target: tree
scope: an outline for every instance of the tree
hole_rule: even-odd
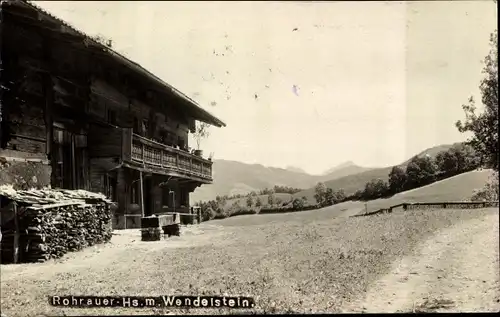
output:
[[[498,63],[497,30],[495,30],[490,37],[490,42],[491,48],[489,53],[485,58],[485,65],[483,71],[485,75],[481,82],[479,87],[481,91],[482,101],[484,108],[483,112],[479,114],[476,113],[476,107],[474,98],[470,97],[468,103],[462,106],[465,113],[465,121],[456,121],[456,126],[461,133],[471,132],[472,136],[467,142],[477,151],[486,167],[492,168],[498,172],[498,75]]]
[[[346,198],[346,197],[345,193],[343,189],[340,189],[336,191],[334,196],[335,196],[336,203],[338,203],[343,202]]]
[[[255,205],[256,207],[260,207],[262,206],[262,202],[260,198],[261,197],[257,197]]]
[[[193,136],[197,144],[197,149],[200,150],[201,140],[208,137],[210,134],[208,130],[209,128],[209,124],[202,122],[197,122],[196,126],[195,131],[193,134]]]
[[[293,198],[292,205],[294,210],[299,210],[303,209],[305,205],[305,201],[303,199],[295,198],[294,200]]]
[[[253,195],[252,197],[251,195],[247,197],[246,203],[247,207],[252,207],[253,203]]]
[[[275,201],[276,205],[280,206],[283,202],[282,199],[281,199],[278,197],[276,197]]]
[[[457,150],[453,151],[449,150],[447,151],[443,151],[437,154],[435,161],[437,169],[439,173],[447,177],[453,176],[458,174],[460,169],[459,165],[460,165],[461,154]]]
[[[326,185],[322,182],[319,182],[315,187],[315,193],[314,197],[316,201],[320,206],[324,204],[325,202],[326,189]]]
[[[335,198],[335,194],[332,188],[327,188],[325,193],[324,195],[324,199],[323,204],[326,206],[330,206],[335,204],[336,203]]]
[[[434,181],[437,169],[431,157],[427,156],[422,157],[414,156],[408,164],[406,170],[407,179],[408,187],[405,189],[410,189],[426,185]]]
[[[362,195],[364,199],[368,200],[370,199],[374,199],[381,198],[387,195],[389,189],[388,185],[384,180],[380,179],[373,179],[366,184]]]
[[[273,194],[269,194],[267,197],[268,204],[269,206],[273,206],[275,203],[275,198]]]
[[[402,168],[398,166],[394,166],[389,174],[389,187],[392,194],[398,193],[404,191],[406,185],[407,179],[406,173]]]
[[[480,167],[481,167],[481,159],[477,152],[475,151],[473,147],[467,144],[463,144],[459,147],[458,147],[463,154],[465,160],[463,170],[463,172],[470,171],[474,170]]]

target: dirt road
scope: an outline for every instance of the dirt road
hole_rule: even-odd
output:
[[[483,218],[469,220],[439,232],[420,246],[415,254],[397,261],[393,264],[392,271],[377,281],[368,291],[364,299],[348,304],[343,311],[385,312],[389,313],[396,312],[428,311],[447,312],[483,312],[500,311],[499,256],[499,226],[498,215],[489,215]]]

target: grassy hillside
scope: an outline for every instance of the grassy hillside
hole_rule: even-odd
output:
[[[403,192],[386,199],[379,199],[367,202],[367,207],[368,211],[372,211],[385,208],[405,202],[426,202],[430,203],[437,202],[444,202],[461,201],[470,199],[473,194],[474,190],[482,188],[493,174],[493,170],[483,170],[479,171],[474,171],[461,174],[415,189]]]
[[[346,195],[354,194],[358,190],[364,188],[366,183],[373,179],[381,179],[387,182],[388,178],[388,175],[393,167],[386,167],[382,168],[377,168],[335,179],[324,182],[326,186],[335,190],[343,189]],[[447,150],[456,144],[449,144],[447,145],[442,145],[428,149],[416,155],[420,157],[427,155],[434,157],[439,153]],[[314,185],[313,187],[295,194],[294,197],[299,197],[306,196],[310,202],[315,202],[314,195]],[[408,160],[398,165],[404,167],[405,167],[410,160]]]

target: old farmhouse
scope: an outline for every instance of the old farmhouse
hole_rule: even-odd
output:
[[[190,152],[188,144],[188,135],[195,131],[197,122],[203,122],[218,127],[226,126],[223,122],[204,110],[194,101],[140,66],[111,49],[109,45],[86,35],[27,1],[2,1],[1,46],[1,140],[0,158],[14,165],[28,162],[38,170],[34,173],[41,176],[45,170],[50,175],[44,183],[43,177],[38,176],[37,185],[50,185],[54,188],[81,189],[103,193],[118,203],[114,221],[114,228],[139,228],[141,216],[171,212],[189,212],[189,196],[199,185],[212,183],[212,162],[197,152]],[[28,172],[25,168],[18,168],[14,173]]]

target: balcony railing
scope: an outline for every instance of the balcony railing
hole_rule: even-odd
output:
[[[192,154],[151,140],[132,133],[129,128],[124,131],[124,139],[128,146],[124,146],[124,151],[130,153],[129,160],[157,167],[171,170],[187,176],[191,176],[203,179],[208,181],[212,181],[212,162]],[[126,141],[131,139],[131,145],[129,152],[125,149],[130,146],[130,141]],[[124,156],[129,156],[124,152]]]

